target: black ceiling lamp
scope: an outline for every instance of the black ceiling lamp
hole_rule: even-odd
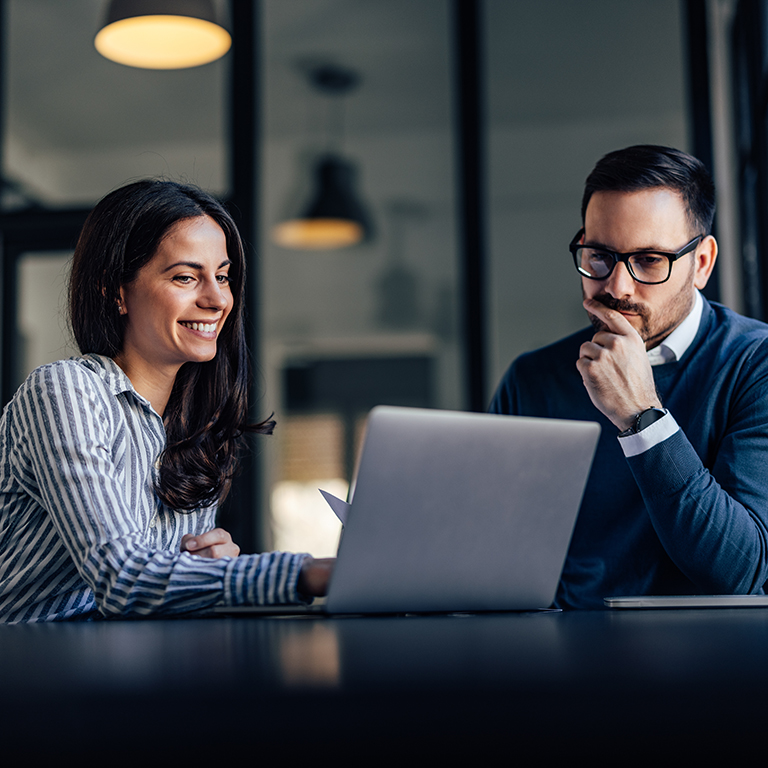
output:
[[[287,248],[303,250],[327,250],[343,248],[356,244],[370,237],[371,225],[366,209],[355,192],[356,166],[330,148],[315,161],[313,169],[313,190],[308,203],[298,216],[280,222],[272,229],[272,238],[275,243]],[[340,97],[349,94],[359,83],[359,77],[354,71],[327,64],[308,69],[308,79],[312,88],[328,97]],[[330,142],[339,144],[342,131],[340,98],[336,98],[332,117],[336,117],[335,130],[331,130]]]
[[[231,45],[231,37],[218,21],[212,0],[110,0],[105,23],[96,36],[94,45],[105,58],[128,66],[150,69],[179,69],[197,66],[217,60],[227,52]]]

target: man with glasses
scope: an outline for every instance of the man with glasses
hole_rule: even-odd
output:
[[[555,601],[563,608],[600,608],[608,595],[760,593],[768,577],[768,327],[706,300],[699,292],[707,284],[717,256],[717,243],[710,233],[714,211],[714,185],[704,166],[695,158],[672,148],[642,145],[613,152],[601,159],[587,179],[582,204],[582,227],[571,242],[570,251],[581,280],[584,305],[593,327],[516,359],[502,380],[491,405],[492,412],[601,422],[602,433]]]

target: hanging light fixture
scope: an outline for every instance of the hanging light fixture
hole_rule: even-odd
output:
[[[291,249],[324,250],[344,248],[360,242],[369,237],[371,233],[370,220],[354,189],[356,172],[355,165],[330,149],[314,163],[313,174],[314,187],[308,203],[299,215],[281,222],[272,228],[272,239],[277,244]],[[358,76],[353,72],[329,64],[309,69],[309,81],[311,86],[325,95],[332,96],[345,95],[358,84]],[[340,135],[341,130],[339,118],[337,130]],[[338,140],[339,136],[331,136],[331,141]]]
[[[330,249],[346,247],[363,241],[369,229],[368,218],[354,191],[355,166],[336,155],[326,154],[317,161],[314,168],[314,194],[301,216],[277,224],[273,230],[273,241],[285,247],[300,249]]]
[[[218,23],[212,0],[111,0],[104,25],[95,38],[95,48],[106,58],[129,66],[152,69],[177,69],[197,66],[211,62],[223,56],[231,46],[231,35]]]

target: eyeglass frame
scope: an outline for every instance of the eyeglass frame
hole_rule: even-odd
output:
[[[586,230],[582,227],[570,243],[569,248],[576,268],[581,276],[594,280],[605,280],[609,278],[619,262],[623,263],[632,279],[639,283],[646,285],[660,285],[670,280],[673,263],[683,256],[694,251],[706,236],[705,234],[698,235],[677,252],[668,252],[649,249],[623,253],[615,252],[601,246],[591,246],[579,242]],[[661,256],[665,256],[669,261],[669,268],[667,276],[664,280],[656,282],[649,282],[638,279],[633,272],[629,259],[633,256],[645,254],[650,253]],[[598,277],[587,274],[578,264],[576,250],[586,247],[591,247],[613,257],[613,265],[605,276]]]

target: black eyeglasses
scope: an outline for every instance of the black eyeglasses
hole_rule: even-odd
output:
[[[699,235],[675,253],[648,250],[628,253],[618,253],[596,246],[579,243],[584,233],[583,227],[576,235],[569,246],[576,268],[581,275],[590,279],[603,280],[610,276],[618,262],[624,263],[629,273],[635,281],[645,284],[658,284],[666,282],[671,276],[673,262],[694,250],[706,235]]]

